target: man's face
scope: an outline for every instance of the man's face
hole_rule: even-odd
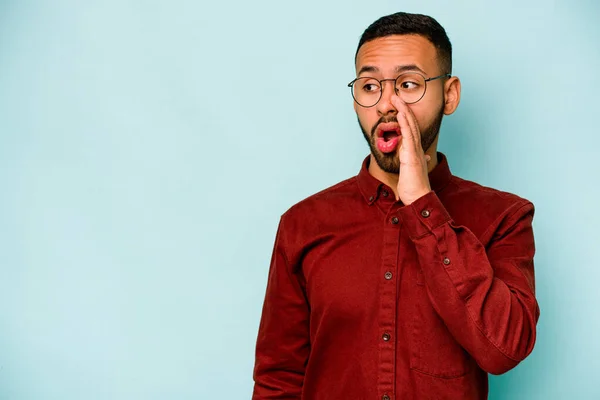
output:
[[[444,74],[449,71],[441,71],[435,47],[426,38],[416,35],[395,35],[373,40],[364,44],[357,53],[356,68],[357,77],[373,77],[379,79],[394,79],[400,74],[399,70],[410,67],[410,71],[419,72],[428,78]],[[391,102],[391,98],[394,93],[394,81],[385,81],[383,85],[382,97],[374,107],[366,108],[354,103],[354,106],[362,132],[369,145],[376,162],[383,171],[397,174],[399,170],[398,150],[401,145],[402,137],[398,141],[398,145],[393,149],[386,148],[384,152],[377,144],[383,126],[387,130],[395,127],[397,121],[396,117],[397,111]],[[428,82],[425,94],[421,100],[408,106],[416,118],[421,134],[421,142],[424,152],[430,147],[438,135],[443,115],[444,105],[444,80],[440,79]]]

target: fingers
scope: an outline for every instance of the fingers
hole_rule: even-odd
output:
[[[411,110],[408,107],[398,96],[392,96],[392,103],[398,111],[397,119],[401,129],[402,137],[402,147],[407,147],[419,154],[419,149],[421,148],[420,139],[420,134],[418,125]]]
[[[411,150],[415,150],[414,141],[414,134],[409,124],[405,114],[403,111],[399,111],[397,117],[398,122],[400,126],[402,136],[401,147],[403,148],[407,148]]]
[[[415,117],[411,109],[406,106],[407,111],[405,114],[414,136],[416,147],[418,151],[421,147],[421,137],[419,128]]]

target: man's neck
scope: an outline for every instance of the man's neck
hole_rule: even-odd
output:
[[[394,173],[390,173],[386,172],[380,168],[375,159],[371,153],[370,160],[368,170],[370,174],[378,180],[390,187],[393,191],[397,199],[398,197],[398,185],[399,175]],[[438,163],[437,154],[437,149],[432,145],[429,150],[425,154],[430,156],[431,158],[428,164],[428,174],[436,167]]]

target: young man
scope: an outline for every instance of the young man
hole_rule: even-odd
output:
[[[451,75],[451,44],[443,28],[430,16],[399,13],[381,18],[366,29],[359,43],[355,59],[357,78],[350,83],[359,124],[371,150],[358,175],[314,195],[293,206],[281,218],[275,242],[256,350],[254,399],[330,399],[486,399],[488,392],[487,373],[501,374],[518,365],[534,348],[539,310],[534,293],[534,239],[532,230],[533,204],[525,199],[452,176],[446,157],[437,151],[438,135],[443,115],[451,115],[459,104],[461,88],[459,79]]]

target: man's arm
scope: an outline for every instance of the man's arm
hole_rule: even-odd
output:
[[[309,334],[309,308],[305,293],[305,284],[302,273],[299,269],[290,264],[286,255],[286,241],[282,218],[279,224],[270,267],[265,298],[257,341],[254,374],[255,385],[252,400],[271,399],[300,399],[301,395],[306,363],[308,359],[310,349]]]
[[[403,225],[410,233],[411,239],[415,245],[430,299],[435,309],[455,338],[477,362],[482,369],[493,374],[501,374],[513,368],[533,350],[536,336],[536,326],[539,316],[539,309],[534,293],[534,273],[533,258],[535,250],[532,223],[534,208],[530,202],[524,201],[516,203],[503,214],[495,232],[487,232],[492,238],[487,251],[479,240],[467,227],[456,225],[433,190],[401,210]]]
[[[484,232],[492,237],[487,249],[467,227],[456,225],[429,184],[427,163],[432,157],[424,153],[418,123],[410,108],[397,96],[392,96],[392,102],[398,111],[397,118],[401,128],[402,142],[398,154],[400,163],[397,196],[406,206],[399,212],[416,248],[431,302],[453,336],[477,362],[482,369],[493,374],[501,374],[513,368],[532,351],[535,341],[539,308],[534,295],[534,281],[533,258],[535,249],[532,227],[534,208],[530,202],[517,202],[500,216],[494,225],[494,232]]]

